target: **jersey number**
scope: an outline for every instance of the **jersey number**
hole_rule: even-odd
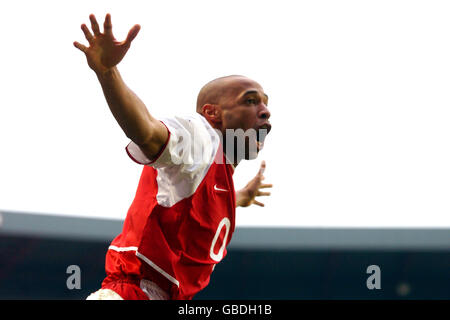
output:
[[[223,257],[224,252],[226,245],[226,240],[228,236],[230,229],[230,224],[231,226],[230,220],[226,217],[221,220],[219,224],[216,232],[211,244],[210,251],[210,258],[217,262],[220,262]],[[226,230],[225,235],[223,239],[223,242],[217,254],[214,251],[218,238],[223,228],[224,226]]]

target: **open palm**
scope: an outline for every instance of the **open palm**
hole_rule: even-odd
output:
[[[237,205],[242,207],[246,207],[254,204],[263,207],[264,204],[256,200],[256,197],[263,196],[269,196],[271,192],[264,192],[259,189],[272,188],[272,184],[263,184],[261,181],[265,179],[264,174],[263,176],[266,166],[265,161],[262,161],[260,169],[255,177],[247,183],[247,185],[242,189],[238,191],[236,195],[237,199]]]
[[[102,74],[118,64],[123,58],[130,47],[131,43],[137,35],[140,29],[140,25],[134,25],[130,30],[125,41],[117,41],[114,37],[112,30],[111,15],[107,13],[104,23],[104,31],[102,34],[100,31],[99,25],[94,15],[92,13],[89,17],[93,34],[86,25],[82,23],[81,28],[86,38],[89,43],[88,47],[78,42],[74,41],[74,46],[85,53],[89,66],[98,74]]]

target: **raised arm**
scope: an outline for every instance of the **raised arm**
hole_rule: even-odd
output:
[[[95,72],[103,90],[105,97],[110,109],[116,120],[128,138],[138,145],[148,158],[153,159],[158,153],[164,145],[168,137],[168,132],[165,126],[151,115],[144,104],[131,89],[129,89],[123,80],[117,68],[117,64],[121,61],[130,47],[131,43],[137,35],[140,29],[139,25],[133,26],[130,30],[125,41],[117,41],[112,32],[111,16],[107,13],[104,23],[104,32],[101,34],[99,26],[94,15],[89,15],[93,35],[85,24],[82,24],[81,28],[89,44],[88,47],[74,41],[74,46],[85,53],[89,67]]]

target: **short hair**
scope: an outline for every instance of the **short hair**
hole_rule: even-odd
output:
[[[202,107],[206,104],[218,104],[222,96],[226,93],[227,87],[225,84],[228,79],[232,78],[241,77],[246,77],[241,75],[231,75],[227,76],[220,77],[210,81],[203,86],[200,91],[197,97],[196,111],[201,114]]]

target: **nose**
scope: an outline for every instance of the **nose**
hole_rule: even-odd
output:
[[[264,119],[269,119],[271,115],[270,112],[265,104],[261,104],[262,106],[259,112],[258,113],[258,117]]]

